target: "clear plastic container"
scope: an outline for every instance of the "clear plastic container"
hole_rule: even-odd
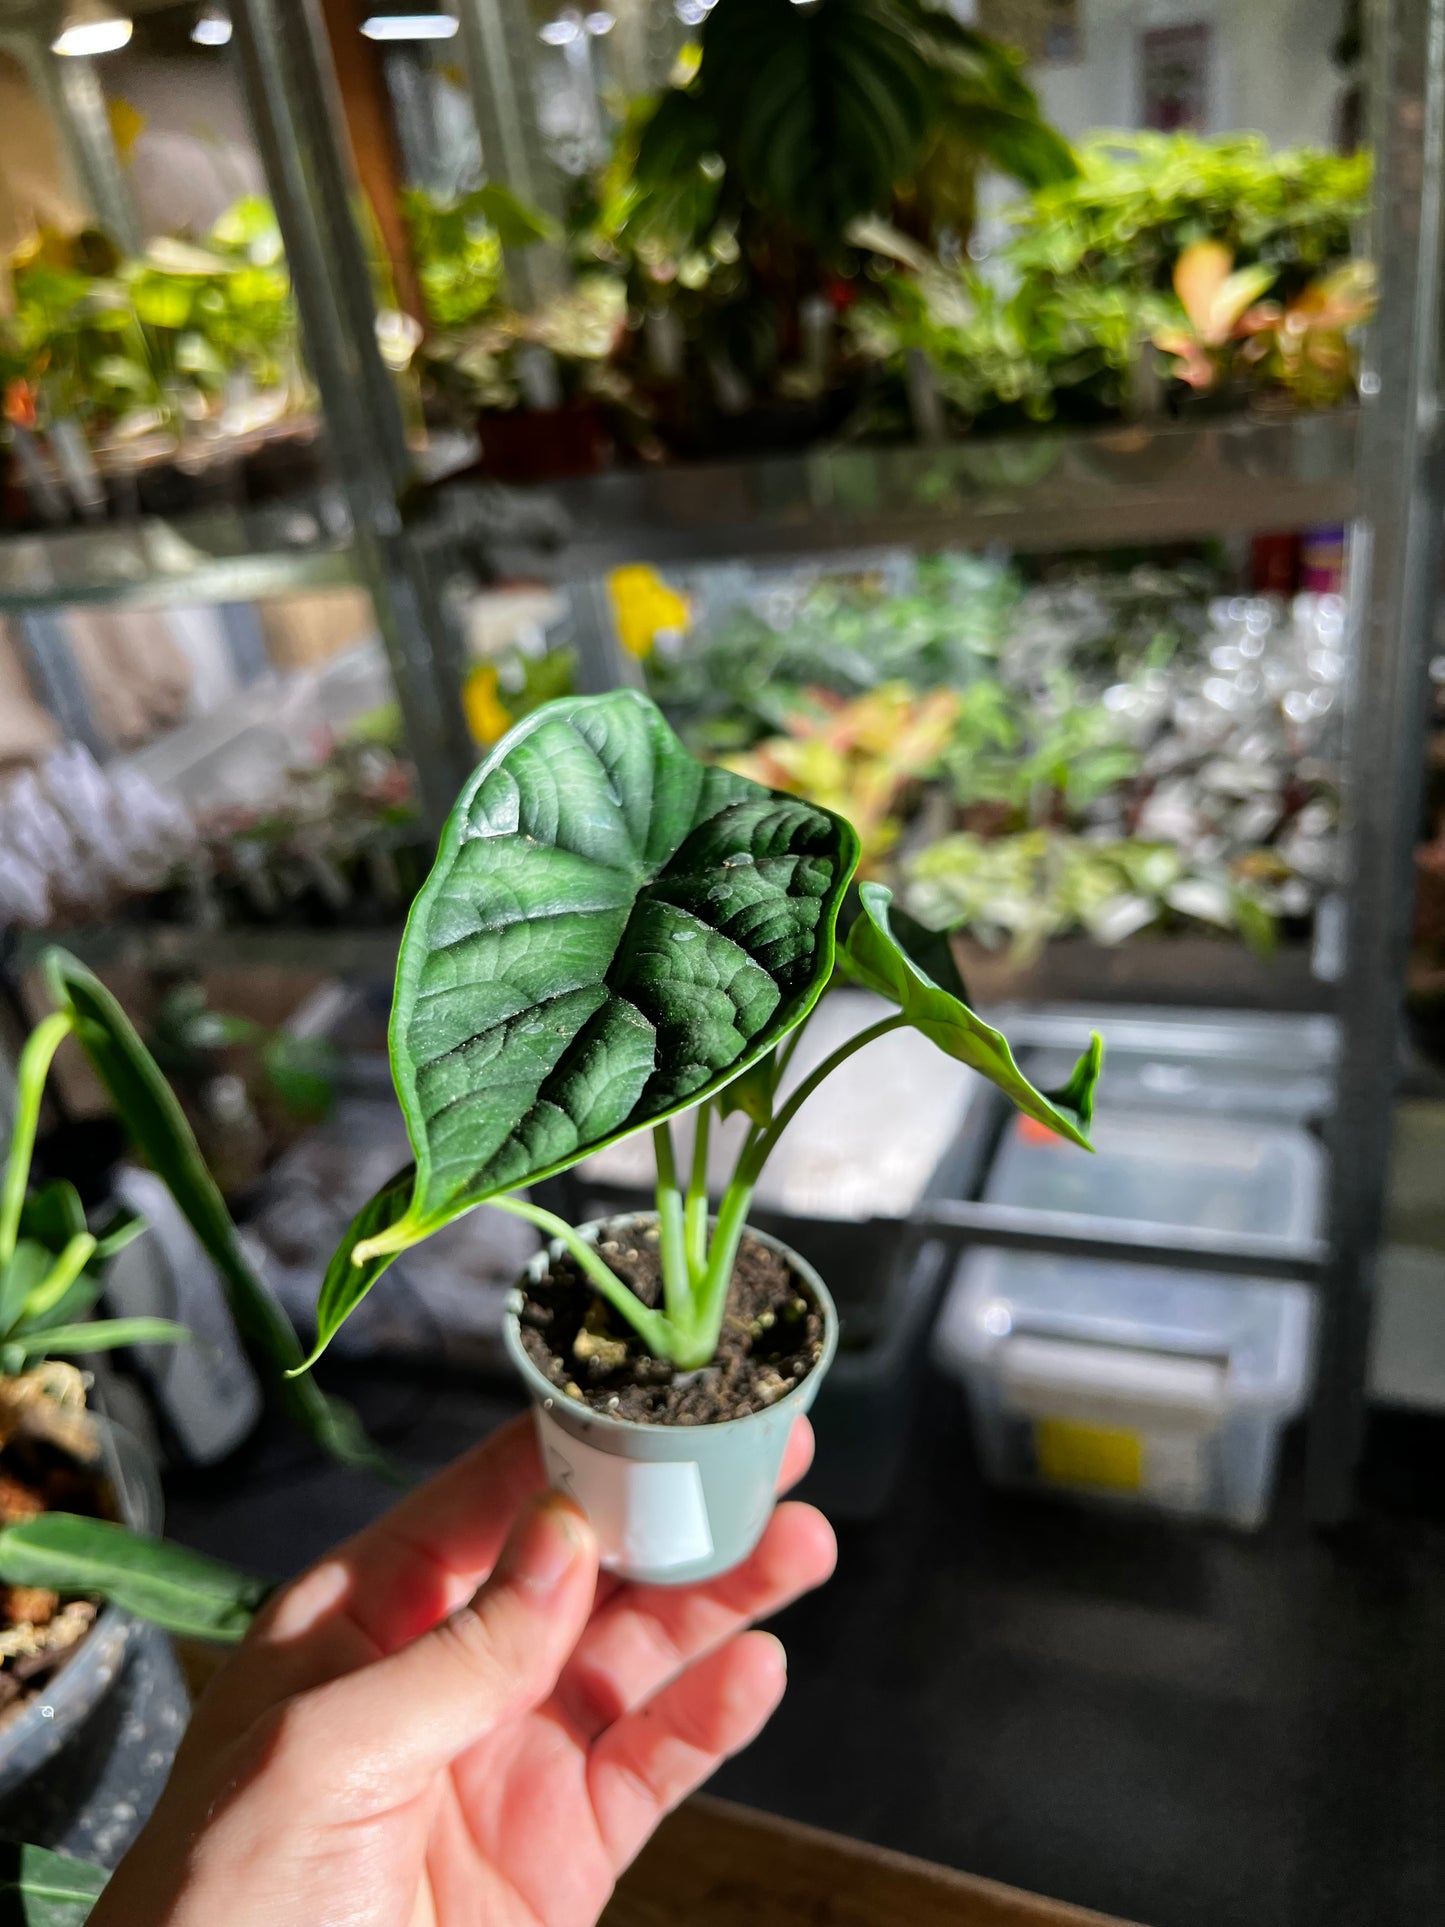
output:
[[[983,1470],[1000,1483],[1037,1485],[1257,1527],[1268,1510],[1282,1427],[1305,1403],[1311,1358],[1313,1302],[1308,1286],[1110,1262],[978,1249],[960,1261],[935,1333],[935,1357],[966,1384]],[[1278,1124],[1136,1113],[1096,1119],[1097,1158],[1085,1159],[1018,1119],[991,1172],[986,1196],[1013,1205],[1300,1238],[1311,1235],[1319,1219],[1323,1168],[1319,1148],[1305,1132]]]

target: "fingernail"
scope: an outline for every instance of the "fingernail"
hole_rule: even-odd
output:
[[[551,1592],[562,1582],[584,1547],[585,1524],[571,1503],[552,1494],[538,1501],[513,1538],[504,1563],[506,1577],[537,1593]]]

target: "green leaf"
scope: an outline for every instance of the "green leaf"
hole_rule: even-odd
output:
[[[45,1245],[22,1239],[10,1260],[0,1271],[0,1336],[8,1336],[24,1313],[29,1296],[48,1276],[54,1261],[52,1252]]]
[[[271,1583],[192,1551],[111,1522],[59,1512],[46,1512],[28,1521],[0,1529],[0,1578],[9,1584],[39,1586],[56,1592],[100,1597],[175,1634],[214,1640],[238,1640],[271,1590]]]
[[[0,1901],[9,1896],[9,1904],[0,1905],[0,1920],[17,1927],[82,1927],[111,1877],[106,1869],[34,1845],[5,1841],[0,1842]]]
[[[144,1344],[189,1342],[191,1335],[187,1328],[172,1321],[151,1317],[137,1317],[123,1319],[103,1320],[39,1329],[13,1339],[13,1348],[28,1357],[55,1356],[86,1353]]]
[[[87,1267],[55,1303],[38,1315],[29,1307],[19,1321],[14,1334],[17,1339],[55,1327],[77,1323],[89,1314],[101,1296],[102,1282],[91,1267]]]
[[[937,113],[938,83],[909,20],[882,0],[824,0],[824,4],[803,8],[788,0],[721,0],[703,27],[698,92],[717,125],[719,149],[749,195],[822,243],[835,242],[854,218],[889,206],[896,186],[909,178]]]
[[[43,1244],[52,1254],[57,1254],[75,1237],[84,1233],[87,1228],[83,1203],[74,1185],[62,1178],[50,1182],[26,1198],[20,1216],[20,1236]]]
[[[544,213],[523,200],[501,182],[488,182],[473,191],[467,198],[467,211],[476,210],[493,228],[503,246],[513,249],[560,238],[558,228]]]
[[[238,1328],[253,1350],[285,1372],[302,1364],[302,1348],[286,1316],[247,1259],[240,1237],[178,1102],[117,1001],[85,966],[61,948],[51,947],[41,962],[52,995],[71,1019],[77,1039],[107,1091],[129,1135],[167,1187],[223,1279]],[[350,1410],[329,1400],[308,1376],[288,1382],[285,1395],[294,1417],[326,1449],[346,1461],[375,1465],[377,1455],[368,1447]]]
[[[968,1065],[998,1086],[1024,1113],[1083,1148],[1092,1149],[1087,1133],[1092,1117],[1094,1091],[1102,1063],[1103,1041],[1096,1032],[1064,1088],[1051,1094],[1039,1093],[1018,1068],[1005,1036],[982,1021],[962,1000],[937,984],[906,954],[890,927],[889,908],[891,892],[876,883],[860,885],[861,912],[849,933],[846,956],[848,970],[858,981],[899,1006],[908,1022],[952,1057]]]
[[[694,760],[645,696],[625,689],[601,697],[565,698],[533,713],[503,738],[470,780],[444,829],[435,867],[412,908],[400,952],[390,1032],[392,1070],[418,1165],[405,1223],[393,1227],[392,1249],[402,1248],[474,1204],[561,1171],[596,1149],[710,1096],[766,1054],[811,1010],[831,974],[837,913],[859,853],[853,828],[834,814]]]
[[[122,1207],[112,1217],[98,1238],[92,1263],[103,1263],[111,1258],[145,1232],[148,1227],[147,1222],[142,1216],[126,1207]]]
[[[317,1341],[307,1365],[314,1363],[343,1323],[399,1253],[382,1253],[354,1264],[352,1255],[357,1244],[383,1232],[403,1216],[415,1182],[415,1165],[408,1165],[393,1176],[358,1212],[329,1263],[317,1301]]]
[[[267,1077],[277,1095],[288,1109],[303,1117],[320,1118],[328,1112],[334,1099],[335,1053],[324,1039],[296,1037],[279,1030],[265,1044],[261,1057]]]
[[[720,1115],[726,1117],[741,1110],[754,1124],[765,1126],[771,1122],[779,1077],[779,1054],[774,1049],[724,1088],[717,1100]]]

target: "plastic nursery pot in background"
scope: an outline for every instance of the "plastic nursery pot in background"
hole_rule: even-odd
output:
[[[750,1227],[747,1235],[777,1254],[815,1301],[824,1321],[821,1355],[805,1378],[774,1404],[739,1418],[706,1424],[671,1425],[619,1419],[562,1394],[526,1354],[520,1331],[521,1288],[512,1295],[504,1326],[505,1343],[532,1399],[539,1440],[550,1484],[578,1501],[599,1537],[603,1567],[629,1581],[680,1585],[714,1577],[743,1561],[756,1545],[771,1514],[787,1439],[796,1419],[812,1406],[836,1350],[839,1319],[831,1297],[814,1268],[782,1242]],[[651,1214],[627,1214],[577,1228],[580,1236],[594,1244],[603,1235],[654,1222]],[[547,1275],[552,1255],[544,1250],[531,1261],[523,1282],[537,1284]]]
[[[148,1818],[164,1784],[190,1710],[175,1654],[162,1632],[109,1604],[43,1687],[18,1706],[0,1736],[0,1838],[31,1841],[109,1867],[114,1866]],[[163,1508],[160,1484],[153,1464],[138,1443],[121,1429],[99,1418],[105,1462],[121,1519],[134,1530],[159,1535]]]

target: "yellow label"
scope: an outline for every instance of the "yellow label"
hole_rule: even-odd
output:
[[[1055,1419],[1041,1419],[1035,1426],[1036,1458],[1040,1476],[1056,1483],[1093,1485],[1118,1490],[1138,1491],[1142,1485],[1143,1464],[1142,1441],[1137,1433]]]
[[[636,659],[643,660],[650,656],[659,632],[665,630],[686,630],[690,620],[690,605],[686,596],[673,589],[648,565],[634,564],[616,568],[608,575],[607,582],[619,639],[624,649]]]

